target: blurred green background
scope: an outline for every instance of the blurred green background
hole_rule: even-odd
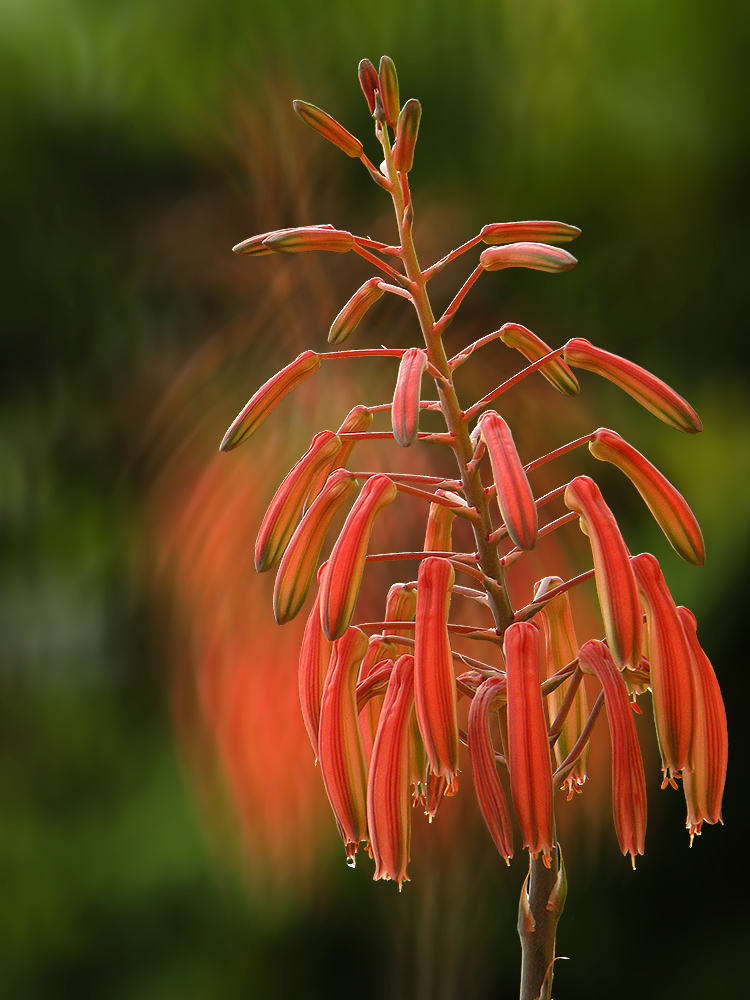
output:
[[[371,883],[366,864],[348,872],[331,821],[312,890],[247,875],[236,839],[199,820],[184,753],[176,750],[166,663],[174,646],[154,584],[153,496],[166,457],[190,441],[196,421],[213,372],[227,393],[209,401],[222,430],[262,378],[304,344],[314,347],[355,280],[336,282],[332,257],[294,279],[331,306],[323,319],[256,320],[275,267],[228,259],[232,243],[276,226],[325,221],[380,232],[384,201],[360,167],[306,131],[290,111],[292,96],[322,105],[364,140],[369,120],[355,76],[359,58],[391,54],[399,69],[402,97],[419,96],[424,111],[412,183],[425,244],[438,256],[489,221],[555,217],[581,226],[577,268],[562,279],[522,274],[479,284],[466,306],[469,321],[485,332],[508,320],[523,322],[556,344],[581,335],[653,369],[691,400],[704,420],[704,435],[684,439],[593,379],[583,383],[593,421],[617,427],[677,482],[702,523],[709,557],[704,571],[680,568],[629,494],[612,502],[631,527],[630,548],[654,547],[679,602],[691,606],[726,696],[730,726],[730,768],[723,820],[688,850],[681,796],[651,795],[647,854],[634,876],[610,842],[578,865],[561,927],[556,995],[582,997],[728,995],[744,980],[748,925],[740,838],[748,829],[739,747],[748,693],[746,661],[750,420],[747,265],[750,7],[732,0],[384,0],[366,5],[355,0],[0,0],[0,195],[5,251],[0,281],[3,322],[0,411],[0,900],[0,996],[11,998],[334,997],[491,997],[516,995],[518,953],[513,920],[524,861],[501,873],[488,839],[458,867],[436,852],[398,897],[391,886]],[[477,922],[474,895],[492,903]],[[176,403],[172,385],[188,385]]]

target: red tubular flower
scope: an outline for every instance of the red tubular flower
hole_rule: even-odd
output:
[[[572,662],[578,656],[578,645],[567,592],[562,592],[545,605],[540,614],[546,649],[547,677],[551,676]],[[558,766],[566,759],[581,735],[588,719],[588,707],[585,686],[580,683],[554,747],[555,756]],[[562,787],[567,786],[570,798],[574,791],[580,791],[587,778],[587,765],[589,749],[588,743]],[[565,699],[566,687],[562,685],[548,695],[550,719],[554,720]],[[551,577],[542,582],[550,590],[563,582],[560,577]]]
[[[397,170],[407,174],[412,168],[415,148],[421,115],[421,106],[419,101],[413,98],[407,101],[400,113],[397,126],[397,136],[394,148],[394,164]]]
[[[343,635],[351,621],[359,592],[372,525],[377,514],[397,496],[397,487],[386,475],[377,475],[367,480],[344,525],[331,554],[321,601],[321,614],[324,630],[329,639],[333,640]]]
[[[684,498],[658,469],[614,431],[604,428],[599,428],[589,443],[589,449],[596,459],[614,464],[631,480],[640,493],[671,545],[682,558],[695,565],[703,565],[705,561],[705,552],[702,532],[694,515]]]
[[[450,560],[432,555],[421,562],[418,579],[415,639],[415,701],[416,713],[430,767],[436,776],[444,776],[451,785],[458,768],[458,732],[456,684],[447,624],[451,592],[455,576]]]
[[[385,617],[385,622],[413,622],[416,614],[417,600],[417,590],[413,585],[398,583],[391,586],[387,595]],[[407,628],[386,627],[385,632],[388,638],[393,639],[397,637],[407,637],[411,635],[412,630]],[[404,645],[395,643],[399,653],[409,651]]]
[[[507,323],[501,328],[500,337],[504,344],[520,351],[531,364],[553,351],[544,341],[531,331],[519,324]],[[581,390],[577,380],[568,366],[559,356],[551,360],[539,369],[540,373],[560,392],[567,395],[575,395]]]
[[[354,238],[351,233],[322,226],[298,227],[273,233],[265,239],[263,245],[271,250],[284,253],[294,253],[312,251],[316,250],[342,253],[350,251],[354,245]]]
[[[359,158],[363,152],[362,143],[350,133],[338,122],[325,112],[310,103],[299,100],[294,100],[293,105],[294,110],[305,123],[325,138],[341,149],[350,157]]]
[[[282,556],[292,535],[312,485],[320,473],[328,472],[341,450],[342,444],[337,435],[330,431],[324,431],[315,435],[308,450],[289,472],[277,490],[261,523],[255,546],[255,567],[257,572],[262,572],[272,567]]]
[[[654,717],[666,783],[684,769],[692,770],[693,728],[695,701],[692,659],[684,628],[656,558],[648,553],[642,553],[631,560],[646,616],[647,628],[647,644]]]
[[[584,672],[594,673],[602,685],[610,731],[612,758],[612,796],[615,828],[622,853],[631,855],[632,864],[635,868],[635,856],[644,853],[647,808],[645,781],[639,745],[626,685],[606,646],[600,641],[588,641],[579,651],[580,664]]]
[[[394,644],[380,637],[371,637],[366,654],[362,662],[358,677],[356,690],[360,729],[366,759],[369,767],[378,722],[394,661],[399,654]]]
[[[693,772],[683,772],[683,786],[688,812],[686,825],[690,833],[691,845],[696,834],[700,834],[703,822],[714,824],[721,821],[721,806],[727,766],[728,742],[726,714],[717,679],[710,662],[698,642],[695,618],[687,608],[679,607],[678,612],[688,642],[696,691],[694,726]]]
[[[484,226],[480,234],[483,242],[490,245],[508,244],[523,241],[536,241],[544,243],[556,243],[567,242],[574,239],[580,234],[581,230],[577,227],[559,222],[534,220],[529,221],[489,224]]]
[[[330,474],[324,488],[306,512],[288,544],[276,577],[274,592],[274,614],[278,623],[283,624],[294,618],[301,608],[307,595],[330,523],[340,508],[357,492],[357,480],[345,469],[339,469]]]
[[[551,758],[540,682],[539,633],[537,627],[528,622],[512,623],[505,632],[503,644],[506,667],[508,734],[507,749],[512,799],[523,837],[523,846],[529,848],[533,859],[542,853],[544,862],[548,866],[555,843]]]
[[[452,510],[439,503],[431,503],[428,518],[424,547],[424,551],[452,551],[452,525],[456,515]],[[439,495],[443,495],[445,491],[437,491]]]
[[[480,263],[485,270],[492,271],[513,267],[523,267],[553,273],[565,272],[575,266],[577,259],[567,251],[543,243],[531,242],[520,242],[487,248],[480,254]]]
[[[518,455],[510,429],[502,417],[493,410],[483,413],[478,422],[482,438],[486,445],[490,458],[500,511],[511,539],[518,548],[526,550],[533,548],[536,542],[538,520],[536,504],[525,472]]]
[[[494,749],[491,738],[489,724],[489,714],[496,706],[498,699],[505,701],[505,682],[503,678],[496,677],[485,680],[477,689],[471,704],[468,723],[468,746],[473,778],[479,806],[488,829],[501,855],[508,864],[513,853],[513,837],[510,817],[503,788],[498,775]]]
[[[323,687],[332,652],[332,643],[324,636],[320,621],[319,596],[317,596],[306,625],[301,644],[298,677],[300,703],[304,722],[316,760],[318,759],[318,735]],[[321,570],[322,574],[327,563],[322,565]]]
[[[326,678],[323,692],[318,736],[319,760],[327,794],[338,824],[349,862],[352,867],[359,842],[368,840],[366,809],[367,766],[358,721],[356,697],[356,680],[360,664],[368,648],[367,636],[359,629],[351,627],[333,645],[333,654]]]
[[[391,58],[385,55],[381,59],[379,66],[379,82],[378,86],[387,122],[392,128],[396,129],[400,111],[399,90],[398,80],[395,66]]]
[[[329,332],[328,339],[329,343],[337,345],[345,341],[356,328],[367,311],[384,293],[379,286],[383,279],[377,276],[365,282],[350,299],[335,318]]]
[[[398,882],[400,889],[407,876],[411,822],[409,740],[409,732],[414,703],[414,656],[405,653],[396,661],[389,682],[374,743],[367,787],[367,814],[371,848],[375,863],[375,879],[391,879]]]
[[[563,357],[569,365],[599,374],[621,388],[657,417],[672,427],[687,433],[695,433],[702,431],[702,423],[692,407],[678,394],[654,375],[626,359],[598,348],[583,338],[574,338],[566,344]]]
[[[425,351],[415,347],[407,350],[401,359],[392,406],[392,427],[395,439],[401,447],[408,447],[417,439],[419,420],[422,376],[427,364],[427,357]]]
[[[591,545],[597,591],[606,634],[613,657],[619,665],[637,668],[640,662],[641,648],[641,611],[636,584],[627,549],[613,514],[604,501],[597,485],[589,477],[581,476],[573,480],[566,489],[564,499],[566,506],[580,515],[581,530],[588,536]]]
[[[220,446],[220,451],[228,451],[233,449],[253,434],[279,402],[294,388],[317,371],[320,366],[320,355],[313,351],[305,351],[291,363],[266,382],[254,395],[235,419],[225,435]]]

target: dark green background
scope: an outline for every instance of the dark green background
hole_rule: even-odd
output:
[[[557,997],[730,995],[746,977],[745,806],[741,743],[747,704],[748,471],[750,466],[747,240],[749,8],[735,0],[379,0],[373,3],[296,0],[0,0],[0,207],[3,220],[0,470],[0,994],[10,998],[148,998],[515,996],[517,953],[513,925],[522,861],[507,879],[489,859],[466,876],[468,886],[497,888],[496,912],[453,972],[442,971],[443,947],[430,952],[431,980],[409,943],[407,898],[334,864],[325,893],[279,910],[259,891],[244,891],[238,867],[211,864],[176,760],[152,599],[137,569],[143,543],[142,508],[154,470],[137,443],[171,376],[238,310],[242,293],[191,278],[191,257],[205,264],[204,232],[184,224],[183,274],[162,269],[150,226],[200,199],[246,198],[225,246],[264,228],[247,166],[262,157],[235,130],[238,107],[267,107],[280,132],[266,136],[272,149],[305,129],[292,118],[288,97],[303,97],[328,109],[364,139],[369,124],[354,72],[360,58],[390,54],[399,68],[402,97],[419,96],[424,112],[412,184],[435,220],[436,239],[468,239],[485,221],[557,217],[581,226],[578,268],[560,280],[519,274],[510,285],[485,281],[471,309],[556,330],[557,339],[583,335],[658,372],[692,401],[706,425],[700,438],[682,438],[591,381],[586,390],[608,407],[605,419],[643,447],[688,496],[707,536],[708,564],[702,572],[664,565],[679,602],[692,606],[727,700],[731,746],[724,828],[709,829],[689,853],[677,796],[652,803],[648,847],[637,874],[597,859],[572,887],[561,931]],[[378,219],[383,201],[360,167],[321,142],[313,147],[310,218],[294,216],[289,174],[279,177],[274,225],[319,221],[316,197],[342,226]],[[452,920],[471,919],[466,891]],[[248,393],[243,389],[226,404],[229,420]]]

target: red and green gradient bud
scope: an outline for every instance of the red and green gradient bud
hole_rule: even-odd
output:
[[[563,356],[568,365],[598,374],[615,384],[669,426],[687,433],[696,433],[702,431],[702,423],[692,407],[678,394],[665,383],[649,372],[635,364],[619,356],[598,348],[585,339],[574,338],[566,344]]]
[[[694,684],[690,650],[682,623],[656,557],[648,553],[641,553],[631,560],[646,617],[646,633],[654,718],[666,782],[683,771],[692,769],[693,724],[695,705]]]
[[[294,110],[304,122],[319,134],[331,142],[352,158],[359,158],[363,153],[362,143],[338,122],[328,114],[310,103],[299,100],[294,100],[293,105]]]
[[[581,476],[573,480],[566,489],[564,499],[566,506],[579,514],[581,530],[588,536],[591,546],[597,592],[609,647],[616,662],[621,666],[638,667],[641,655],[641,609],[634,575],[628,551],[613,514],[605,502],[597,485],[589,477]]]
[[[414,347],[407,350],[401,359],[392,405],[392,427],[395,439],[401,447],[408,447],[416,441],[418,432],[421,396],[421,382],[423,373],[427,365],[427,357],[425,351],[419,348]]]
[[[350,623],[354,612],[363,574],[370,535],[375,518],[397,495],[397,488],[391,479],[384,475],[377,475],[367,480],[344,525],[331,553],[328,570],[321,600],[321,613],[324,630],[329,639],[334,640],[343,635]]]
[[[547,603],[539,614],[546,650],[547,677],[550,677],[575,660],[578,654],[578,644],[568,594],[563,591]],[[556,762],[559,767],[575,746],[582,733],[588,718],[588,707],[585,685],[579,684],[554,748]],[[575,791],[580,791],[587,778],[587,767],[589,748],[588,743],[562,787],[567,787],[570,798]],[[547,695],[550,720],[555,719],[565,700],[566,686],[562,685]],[[540,582],[537,588],[551,589],[563,583],[561,577],[550,577]]]
[[[278,252],[285,253],[295,253],[313,251],[325,251],[341,253],[350,251],[354,245],[354,238],[351,233],[321,226],[314,226],[282,230],[267,237],[264,242],[264,246]]]
[[[580,234],[581,230],[577,227],[554,221],[528,220],[529,221],[498,223],[485,225],[481,231],[480,235],[483,242],[489,245],[498,245],[522,242],[559,243],[572,241]]]
[[[355,627],[350,627],[333,645],[333,652],[323,691],[318,738],[318,757],[325,786],[346,850],[348,860],[352,866],[359,843],[368,840],[366,806],[367,766],[358,722],[356,683],[360,665],[368,649],[367,635]]]
[[[424,551],[452,551],[452,527],[456,514],[450,509],[439,503],[430,503],[424,547]],[[437,491],[439,496],[445,491]]]
[[[371,61],[365,58],[360,61],[358,69],[358,75],[361,87],[368,104],[371,115],[374,115],[376,106],[375,97],[375,92],[379,87],[378,73]]]
[[[304,604],[330,524],[340,509],[357,491],[357,479],[346,470],[340,468],[331,473],[323,489],[308,509],[294,532],[281,561],[274,588],[274,614],[278,623],[283,624],[293,619]]]
[[[552,348],[547,345],[542,339],[522,325],[513,323],[507,323],[501,328],[500,335],[501,339],[506,345],[519,351],[532,363],[552,352]],[[557,390],[566,395],[576,395],[580,390],[578,382],[570,369],[561,358],[555,357],[540,368],[540,372]]]
[[[400,111],[399,90],[398,79],[396,69],[392,59],[384,54],[381,58],[379,69],[379,90],[387,122],[392,128],[396,129]]]
[[[421,562],[418,578],[415,641],[415,703],[417,719],[431,770],[437,776],[444,776],[449,784],[453,783],[458,767],[459,746],[457,712],[457,690],[447,623],[455,574],[451,562],[443,557],[429,556]]]
[[[641,754],[626,685],[605,644],[599,641],[592,640],[584,644],[579,651],[579,660],[582,671],[595,674],[602,686],[610,732],[612,759],[612,798],[615,829],[623,855],[630,854],[632,863],[635,868],[635,857],[644,853],[647,812],[646,788]]]
[[[604,428],[599,428],[589,443],[589,449],[597,459],[611,463],[621,470],[637,488],[671,545],[682,558],[695,565],[703,565],[705,561],[705,551],[702,533],[694,514],[683,497],[658,469],[614,431]]]
[[[495,677],[485,680],[477,689],[471,704],[468,723],[468,746],[473,779],[478,802],[486,825],[501,856],[509,863],[513,853],[513,842],[512,825],[504,791],[498,774],[494,748],[490,732],[489,717],[500,697],[505,702],[506,686],[504,678]]]
[[[483,251],[480,256],[480,264],[487,272],[514,267],[522,267],[550,273],[560,273],[571,269],[577,264],[577,259],[567,251],[544,243],[530,242],[520,242],[505,245],[493,246]]]
[[[313,351],[305,351],[291,363],[266,382],[253,396],[235,419],[225,435],[220,446],[220,451],[229,451],[235,448],[254,433],[261,424],[284,397],[303,381],[310,377],[319,369],[321,361],[320,355]]]
[[[504,634],[503,647],[506,667],[508,736],[507,749],[512,800],[523,838],[523,846],[528,847],[534,859],[541,853],[545,864],[549,866],[555,839],[551,759],[540,680],[540,645],[538,628],[529,622],[512,623]]]
[[[314,437],[309,449],[295,465],[282,482],[272,500],[261,524],[255,545],[255,565],[257,573],[268,570],[281,558],[293,533],[312,485],[319,474],[329,472],[342,447],[342,441],[332,431],[322,431]]]
[[[375,863],[375,879],[389,879],[397,881],[400,889],[407,876],[411,821],[411,806],[410,729],[414,708],[414,656],[405,653],[396,661],[388,685],[373,748],[367,787],[367,815],[371,849]]]
[[[694,725],[693,772],[683,772],[683,785],[687,806],[687,825],[692,843],[695,835],[700,834],[703,823],[714,824],[722,821],[721,809],[728,757],[728,738],[726,714],[717,678],[710,662],[698,641],[695,618],[687,608],[679,607],[678,612],[689,645],[696,693]]]
[[[343,343],[356,328],[368,310],[384,293],[379,286],[383,279],[379,277],[374,277],[365,282],[350,299],[336,317],[330,329],[328,337],[329,344],[337,345]]]
[[[477,423],[489,454],[497,495],[498,504],[509,535],[519,549],[530,550],[536,543],[538,521],[536,504],[527,477],[517,452],[509,426],[499,414],[492,410],[484,412]]]
[[[307,621],[301,645],[298,675],[299,696],[304,724],[317,762],[318,756],[318,735],[323,688],[332,653],[332,643],[324,636],[320,622],[319,597],[317,596]],[[321,571],[322,575],[327,564],[323,564]]]
[[[394,164],[397,170],[407,174],[412,168],[421,115],[421,106],[419,101],[412,98],[406,102],[398,118],[396,143],[394,149]]]

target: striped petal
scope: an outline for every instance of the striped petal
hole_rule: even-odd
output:
[[[531,364],[553,351],[541,338],[520,324],[508,323],[501,328],[500,335],[502,341],[508,346],[519,350]],[[568,366],[559,356],[551,360],[539,369],[540,373],[560,392],[567,395],[575,395],[581,390],[577,380]]]
[[[597,591],[606,634],[612,655],[620,666],[639,667],[641,651],[641,609],[628,551],[613,514],[604,501],[597,485],[587,476],[575,478],[568,486],[563,497],[567,507],[579,514],[581,529],[588,537],[591,545]]]
[[[329,639],[333,640],[343,635],[351,621],[360,587],[372,525],[377,514],[397,496],[397,487],[386,475],[377,475],[367,480],[344,525],[330,557],[328,571],[321,601],[321,613],[324,630]]]
[[[294,110],[305,123],[352,158],[359,158],[363,152],[362,143],[338,122],[325,112],[310,103],[299,100],[294,100],[293,105]]]
[[[320,366],[320,355],[312,351],[305,351],[290,364],[267,381],[253,396],[235,419],[225,435],[220,446],[221,451],[231,451],[253,434],[279,402],[294,388],[317,371]]]
[[[544,243],[530,242],[520,242],[499,246],[492,246],[480,254],[480,264],[485,270],[492,271],[513,267],[521,267],[553,273],[557,273],[569,270],[577,264],[577,259],[567,251]]]
[[[486,411],[480,418],[478,424],[490,458],[500,511],[510,536],[517,547],[524,550],[532,549],[536,542],[538,520],[536,504],[525,472],[518,455],[510,429],[502,417],[494,411]]]
[[[392,428],[397,443],[402,447],[408,447],[417,439],[420,409],[422,376],[427,364],[426,352],[418,348],[410,348],[404,354],[401,359],[392,406]]]
[[[646,370],[621,357],[598,348],[585,339],[575,338],[567,343],[563,357],[569,365],[598,374],[609,380],[629,394],[647,409],[668,425],[687,433],[695,433],[702,431],[702,424],[698,416],[689,404],[666,384]]]
[[[589,443],[590,452],[598,459],[615,465],[628,477],[638,490],[673,548],[685,560],[695,565],[703,565],[705,561],[705,551],[702,533],[695,516],[683,497],[658,469],[614,431],[604,428],[599,428]]]
[[[447,625],[451,591],[456,576],[449,560],[439,557],[427,557],[421,562],[418,579],[415,639],[415,702],[417,718],[431,770],[438,776],[445,776],[449,784],[453,782],[458,766],[458,733],[456,684]]]
[[[540,681],[539,633],[536,627],[528,622],[511,624],[505,632],[503,646],[506,666],[508,743],[507,748],[512,800],[523,838],[523,846],[528,847],[534,859],[541,853],[548,865],[555,842],[551,759]]]
[[[692,770],[693,725],[695,702],[692,659],[684,628],[656,558],[648,553],[642,553],[631,560],[646,617],[647,631],[647,647],[655,724],[661,753],[665,779],[669,780],[684,769]]]
[[[606,646],[600,641],[589,641],[581,647],[579,654],[582,669],[597,676],[603,688],[610,733],[612,756],[612,796],[615,827],[622,854],[630,854],[634,868],[636,855],[644,854],[647,809],[645,781],[641,754],[626,685]]]
[[[479,806],[488,829],[501,855],[508,864],[513,852],[513,838],[511,822],[504,791],[498,775],[495,753],[490,734],[489,716],[500,694],[505,701],[506,690],[505,679],[496,677],[485,680],[478,688],[471,704],[468,723],[468,744],[472,773]]]

